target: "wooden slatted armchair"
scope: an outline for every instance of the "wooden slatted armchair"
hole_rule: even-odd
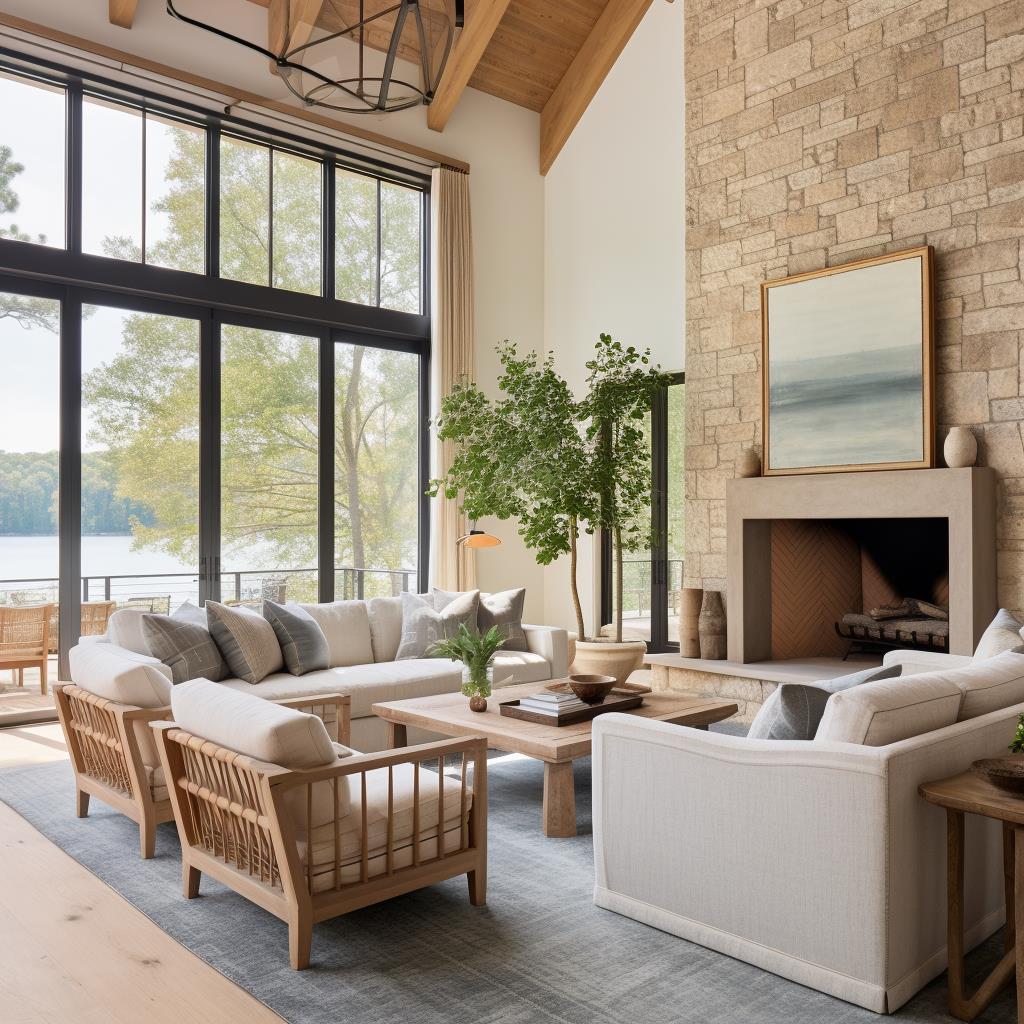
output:
[[[19,686],[24,685],[24,669],[34,667],[39,669],[40,689],[43,695],[48,694],[48,664],[50,641],[50,620],[54,607],[51,603],[27,606],[0,606],[0,669],[12,669]]]
[[[482,738],[450,740],[367,755],[336,748],[321,752],[325,763],[313,768],[306,750],[302,767],[289,767],[239,752],[234,747],[246,745],[236,730],[233,747],[227,747],[183,727],[192,718],[208,733],[217,730],[217,713],[185,706],[196,697],[198,681],[174,688],[173,704],[176,721],[153,724],[181,842],[184,895],[190,899],[198,896],[201,874],[208,874],[288,924],[290,966],[299,971],[309,965],[313,924],[464,873],[468,876],[470,903],[483,906],[486,887],[486,741]],[[204,701],[226,700],[224,721],[239,717],[230,702],[252,702],[252,696],[222,689],[200,695]],[[436,772],[423,766],[437,761]],[[254,748],[267,749],[258,739]]]
[[[54,687],[58,713],[75,777],[77,816],[86,818],[92,795],[139,824],[141,858],[148,859],[154,856],[156,825],[173,819],[173,811],[149,724],[171,718],[170,706],[146,708],[121,703],[98,696],[72,684],[59,684]],[[331,738],[348,741],[350,726],[350,697],[345,694],[291,699],[277,703],[321,718]]]

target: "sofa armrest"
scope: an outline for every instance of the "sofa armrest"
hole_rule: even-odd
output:
[[[549,663],[552,679],[564,678],[568,673],[568,635],[567,630],[557,627],[524,624],[523,628],[526,636],[529,651],[545,658]]]
[[[886,653],[883,660],[884,666],[903,665],[902,675],[907,675],[961,668],[971,664],[974,659],[970,656],[949,654],[931,651],[905,650],[894,650]]]

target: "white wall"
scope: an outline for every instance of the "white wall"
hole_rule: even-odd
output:
[[[683,1],[655,0],[545,179],[544,306],[544,347],[555,352],[557,365],[575,389],[581,387],[586,376],[585,363],[602,331],[638,347],[649,347],[666,370],[684,369]],[[568,592],[568,572],[565,560],[545,570],[545,616],[548,623],[571,626],[574,620]],[[585,537],[580,554],[580,584],[587,630],[594,630],[600,563],[593,543]]]
[[[429,148],[469,163],[475,251],[477,372],[483,388],[493,384],[497,367],[494,347],[508,336],[540,347],[543,335],[543,180],[538,171],[539,120],[537,114],[474,90],[467,90],[443,135],[427,129],[425,107],[383,115],[349,115],[352,122],[385,135]],[[0,8],[7,13],[273,98],[290,98],[280,81],[269,73],[264,58],[168,17],[164,0],[142,0],[131,31],[109,24],[106,0],[2,0]],[[511,524],[494,524],[505,544],[478,556],[481,587],[488,589],[527,585],[527,618],[543,621],[543,571],[524,550]],[[256,41],[266,36],[266,9],[240,0],[207,0],[200,8],[194,0],[183,0],[179,7],[186,13],[201,9],[210,21]]]

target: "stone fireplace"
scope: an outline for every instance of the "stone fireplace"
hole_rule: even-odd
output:
[[[969,655],[996,609],[995,526],[995,473],[987,468],[806,475],[729,480],[726,492],[728,661],[743,663],[844,656],[850,643],[837,634],[836,625],[846,613],[865,613],[876,607],[912,597],[948,607],[948,651]]]

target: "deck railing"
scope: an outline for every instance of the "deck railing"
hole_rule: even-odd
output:
[[[120,606],[153,604],[152,610],[166,613],[186,600],[199,601],[199,574],[185,572],[155,573],[88,575],[81,577],[81,598],[82,602],[113,601]],[[243,602],[264,599],[316,602],[318,574],[316,568],[274,568],[270,569],[245,569],[220,573],[221,600]],[[337,599],[362,599],[375,596],[394,596],[416,586],[417,570],[410,568],[393,569],[354,567],[335,568],[335,594]],[[58,601],[58,579],[53,577],[0,579],[0,604],[28,604]]]

